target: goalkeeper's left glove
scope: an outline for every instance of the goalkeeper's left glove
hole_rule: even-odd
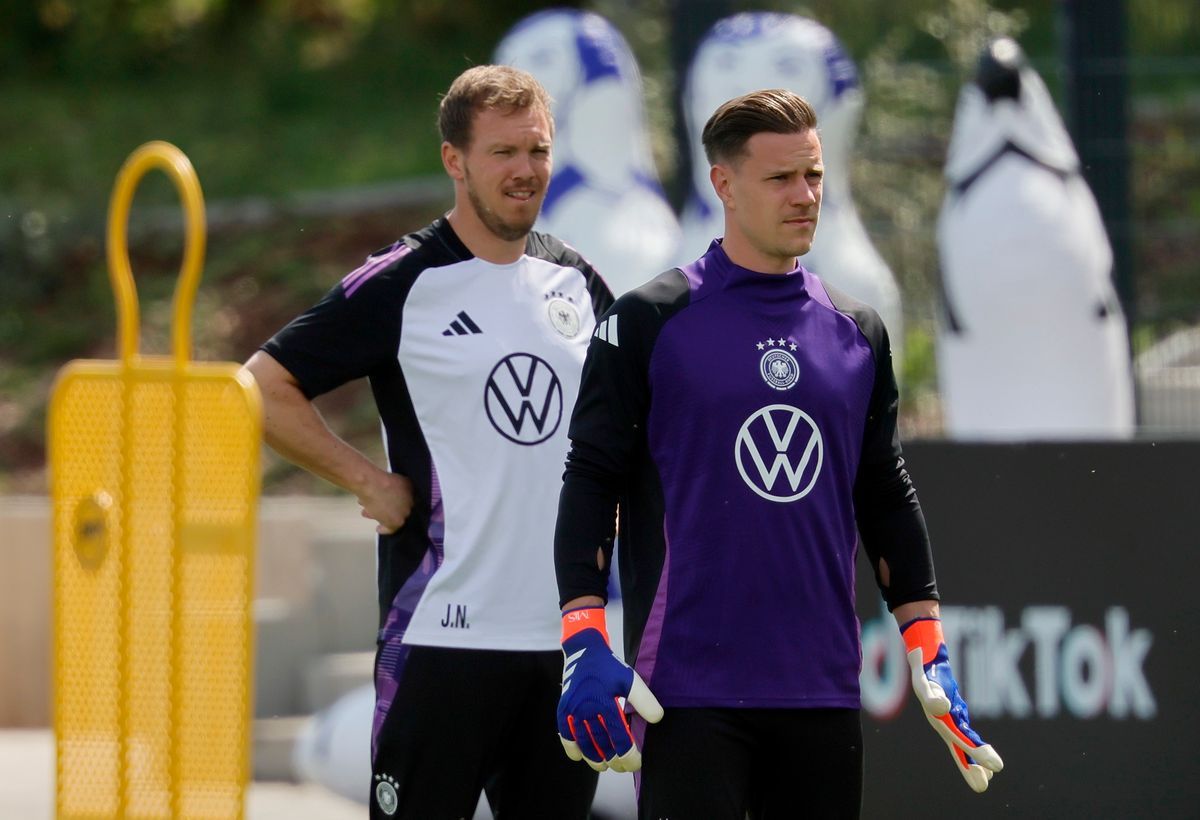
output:
[[[584,760],[597,772],[610,768],[619,772],[632,772],[641,768],[641,757],[620,702],[623,697],[632,708],[648,722],[656,723],[664,716],[662,707],[638,674],[615,657],[609,645],[603,607],[584,607],[563,612],[563,637],[564,667],[561,693],[557,713],[558,731],[566,754],[573,760]]]
[[[903,625],[901,631],[910,667],[913,688],[929,722],[946,743],[958,769],[970,787],[979,794],[985,791],[993,774],[1003,770],[1003,761],[990,745],[984,743],[970,725],[967,705],[960,694],[950,666],[940,619],[934,618],[917,618]]]

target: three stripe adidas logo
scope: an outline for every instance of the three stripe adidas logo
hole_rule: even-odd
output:
[[[448,328],[443,331],[442,335],[447,336],[480,334],[484,331],[473,321],[465,311],[460,311],[457,315],[456,319],[451,322]]]
[[[613,314],[609,317],[599,324],[594,332],[593,336],[602,340],[616,347],[619,346],[618,341],[618,315]]]

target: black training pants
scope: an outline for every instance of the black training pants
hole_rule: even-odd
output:
[[[858,709],[782,709],[668,708],[661,723],[646,726],[639,796],[639,820],[823,820],[858,820],[861,811],[863,767],[862,732]]]
[[[598,777],[588,766],[567,759],[556,731],[556,711],[561,681],[562,653],[474,650],[412,646],[398,676],[399,687],[379,731],[373,770],[370,818],[374,820],[471,820],[482,788],[498,820],[586,820]],[[378,793],[381,782],[386,783],[382,802]]]

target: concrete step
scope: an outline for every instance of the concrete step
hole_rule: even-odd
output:
[[[327,707],[348,692],[373,681],[375,652],[371,651],[329,653],[312,658],[307,664],[304,683],[305,695],[303,704],[306,712],[315,713]]]
[[[299,782],[293,763],[293,754],[296,738],[310,719],[308,715],[255,719],[253,726],[253,779],[257,781]]]

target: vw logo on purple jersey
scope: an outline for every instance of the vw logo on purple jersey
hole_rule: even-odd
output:
[[[558,376],[546,361],[532,354],[514,353],[503,358],[491,371],[485,387],[485,408],[489,421],[504,438],[522,445],[536,445],[552,437],[557,430],[563,416],[563,390]]]
[[[790,502],[805,497],[815,485],[823,463],[823,439],[815,421],[806,413],[790,405],[773,404],[756,411],[741,426],[735,441],[735,461],[742,479],[759,496],[775,502]]]

